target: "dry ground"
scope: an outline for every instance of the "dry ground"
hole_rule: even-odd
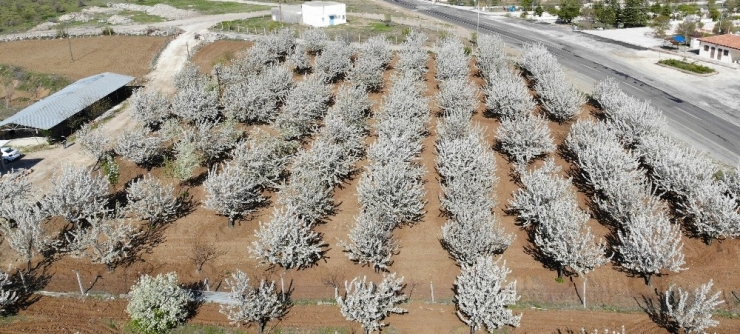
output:
[[[227,64],[242,50],[251,47],[253,43],[248,41],[223,40],[219,40],[204,46],[192,57],[192,62],[199,67],[200,71],[204,73],[211,73],[213,66],[219,63]]]
[[[327,223],[316,228],[328,245],[327,259],[313,268],[297,271],[269,270],[252,259],[248,250],[259,222],[271,219],[272,208],[263,208],[233,228],[227,227],[227,219],[201,206],[204,195],[202,186],[179,187],[179,191],[187,190],[195,202],[194,211],[164,228],[149,249],[141,250],[135,262],[108,273],[104,266],[65,256],[39,268],[49,274],[50,280],[44,289],[54,291],[74,291],[78,288],[73,270],[80,270],[85,288],[93,292],[125,293],[139,274],[177,271],[182,282],[194,283],[209,278],[211,288],[224,292],[223,279],[238,268],[255,277],[278,279],[281,273],[294,288],[293,298],[299,302],[284,321],[267,325],[285,328],[314,329],[337,328],[344,331],[359,331],[358,326],[343,319],[335,305],[314,305],[319,301],[332,299],[334,294],[330,281],[339,282],[363,275],[377,281],[380,276],[370,268],[352,264],[342,252],[337,240],[345,240],[358,212],[356,190],[359,174],[334,191],[337,212]],[[496,212],[505,230],[516,235],[516,240],[502,256],[512,270],[509,280],[517,280],[517,290],[522,295],[521,306],[515,311],[524,313],[521,327],[510,331],[516,333],[554,333],[607,327],[615,330],[624,325],[630,333],[664,333],[640,309],[644,298],[655,298],[654,289],[666,289],[671,282],[694,287],[713,278],[717,289],[721,289],[726,303],[722,308],[735,313],[739,301],[732,293],[740,290],[737,259],[740,254],[740,242],[732,240],[705,245],[698,239],[683,238],[688,271],[654,278],[652,287],[645,286],[641,278],[633,277],[608,264],[589,274],[587,298],[594,309],[586,311],[580,309],[581,277],[568,277],[563,284],[555,281],[556,273],[545,268],[524,250],[530,243],[526,235],[503,210],[517,187],[510,175],[511,168],[504,156],[496,152],[499,182],[497,189],[498,204]],[[407,292],[413,301],[407,306],[409,314],[391,316],[388,320],[392,330],[405,333],[465,333],[468,329],[457,318],[452,304],[452,284],[459,270],[440,245],[441,227],[446,221],[439,214],[439,181],[434,169],[435,115],[430,125],[430,136],[425,139],[421,162],[426,169],[427,213],[417,225],[394,231],[401,247],[391,270],[406,278]],[[0,332],[79,332],[101,333],[121,330],[126,320],[125,302],[44,298],[1,326]],[[199,274],[189,258],[195,240],[214,244],[224,255],[206,264]],[[203,70],[225,54],[240,48],[237,43],[221,43],[205,47],[194,57]],[[203,305],[190,323],[227,325],[227,321],[215,305]],[[121,181],[114,191],[121,191],[125,182],[148,171],[121,159]],[[483,117],[483,100],[473,119],[486,127],[487,140],[492,146],[499,121]],[[438,92],[433,59],[429,60],[425,95],[431,98]],[[3,243],[0,247],[0,262],[4,267],[21,265],[7,245]],[[562,124],[550,123],[553,136],[558,144],[564,140],[572,122]],[[740,320],[722,317],[718,333],[738,332]],[[609,231],[593,219],[590,224],[596,234],[603,236]],[[372,94],[373,110],[378,110],[383,94]],[[568,162],[553,154],[566,173],[572,168]],[[174,183],[163,174],[161,169],[156,168],[150,173]],[[579,192],[581,207],[587,208],[587,196]],[[581,118],[590,117],[591,108],[585,105]],[[436,114],[437,106],[431,100],[430,109]],[[391,69],[385,75],[386,83],[390,82]],[[480,85],[482,80],[471,75],[471,79]],[[600,309],[616,309],[620,312],[608,312]],[[357,167],[367,164],[363,159]],[[433,292],[436,303],[431,303]],[[203,166],[198,173],[207,171]]]
[[[154,59],[162,50],[171,37],[105,36],[71,39],[68,43],[67,39],[45,40],[31,40],[0,43],[0,64],[6,64],[20,66],[36,72],[60,74],[73,80],[108,71],[133,76],[140,79],[151,71]],[[71,61],[69,47],[70,43],[75,61]]]

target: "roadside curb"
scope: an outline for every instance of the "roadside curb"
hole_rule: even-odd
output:
[[[703,58],[693,54],[681,54],[673,51],[652,47],[648,50],[655,51],[660,53],[664,53],[695,60],[715,65],[721,66],[732,69],[738,69],[738,65],[730,64],[714,61],[710,59]]]

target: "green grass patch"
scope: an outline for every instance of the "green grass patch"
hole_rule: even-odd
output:
[[[121,11],[118,15],[129,17],[133,21],[139,23],[153,23],[162,22],[166,20],[161,17],[155,15],[151,15],[144,12],[138,11]]]
[[[715,70],[709,67],[697,64],[696,62],[690,63],[685,61],[674,59],[665,59],[659,61],[659,63],[695,73],[702,74],[706,74],[715,72]]]
[[[380,33],[384,33],[389,32],[393,30],[391,26],[383,22],[374,22],[369,25],[372,27],[372,31],[375,32]]]
[[[134,3],[141,5],[145,5],[166,4],[178,8],[192,10],[205,14],[216,14],[233,13],[269,10],[271,7],[267,6],[246,4],[231,2],[227,2],[203,0],[138,0]],[[116,2],[125,2],[120,0]]]
[[[265,16],[263,17],[259,17],[239,20],[225,21],[214,26],[214,29],[224,31],[244,32],[248,29],[250,33],[256,33],[270,32],[284,28],[297,27],[298,25],[273,21],[270,16]]]
[[[39,87],[48,89],[53,93],[65,87],[71,83],[69,80],[60,75],[46,74],[29,71],[21,67],[6,65],[0,65],[0,82],[6,84],[16,79],[19,83],[16,88],[17,90],[28,91],[34,90]]]
[[[269,10],[269,6],[245,4],[230,2],[220,2],[204,0],[76,0],[0,0],[0,33],[12,33],[25,31],[43,22],[56,22],[60,15],[81,11],[84,7],[96,6],[105,7],[107,2],[124,3],[131,3],[143,5],[167,4],[177,8],[194,10],[204,14],[217,14]],[[143,23],[160,22],[161,18],[156,19],[147,14],[142,14],[138,17],[131,17],[134,21]],[[87,22],[72,22],[70,26],[88,25],[97,23],[97,14],[95,20]]]

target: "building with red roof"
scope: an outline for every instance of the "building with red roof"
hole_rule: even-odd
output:
[[[698,38],[700,44],[699,47],[699,56],[706,57],[718,61],[729,63],[740,63],[740,35],[728,34],[724,34],[722,35],[718,35],[707,37]]]

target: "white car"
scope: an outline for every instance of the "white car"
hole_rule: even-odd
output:
[[[16,149],[15,149],[8,147],[2,147],[1,149],[0,147],[0,152],[2,152],[2,159],[6,161],[13,161],[19,158],[20,156],[20,152]]]

